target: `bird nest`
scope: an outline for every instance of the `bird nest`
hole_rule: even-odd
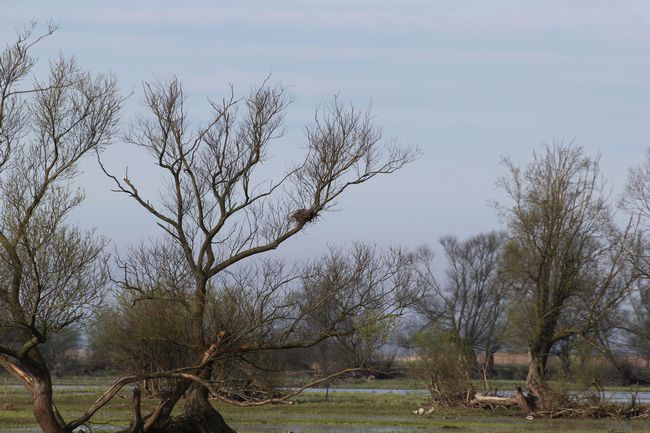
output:
[[[295,221],[300,224],[305,224],[315,220],[318,215],[316,211],[309,209],[298,209],[291,214],[291,218]]]

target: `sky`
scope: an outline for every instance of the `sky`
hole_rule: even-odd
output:
[[[523,165],[542,142],[576,141],[591,155],[600,155],[603,172],[615,193],[623,187],[628,167],[640,163],[650,142],[650,6],[647,1],[464,0],[250,1],[20,1],[3,0],[0,16],[0,41],[12,42],[15,30],[31,20],[58,22],[60,29],[36,48],[42,70],[59,53],[74,55],[80,64],[94,72],[113,72],[127,98],[121,122],[125,125],[142,109],[142,80],[165,79],[175,74],[184,84],[191,118],[200,121],[207,115],[208,98],[220,99],[231,83],[241,95],[271,74],[272,80],[288,86],[295,100],[288,113],[288,135],[272,149],[273,163],[282,168],[296,159],[305,143],[304,126],[311,122],[316,106],[336,94],[361,109],[369,106],[387,138],[395,137],[404,144],[420,146],[422,156],[402,171],[364,184],[343,197],[338,207],[280,250],[289,257],[303,257],[351,240],[410,247],[435,242],[443,235],[454,234],[464,237],[503,226],[489,202],[504,199],[494,183],[505,171],[499,160],[506,155]],[[111,184],[92,161],[86,161],[79,181],[88,197],[74,215],[83,224],[112,239],[117,250],[160,234],[153,219],[124,196],[111,192]],[[119,174],[128,166],[130,177],[155,190],[160,181],[145,157],[117,138],[104,157],[108,167]]]

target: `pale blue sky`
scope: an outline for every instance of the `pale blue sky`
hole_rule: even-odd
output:
[[[428,0],[376,1],[186,1],[28,1],[3,1],[0,16],[0,39],[10,42],[14,29],[30,19],[58,21],[60,30],[38,48],[42,60],[59,52],[75,55],[80,63],[94,71],[112,71],[118,76],[125,95],[135,89],[135,95],[128,100],[125,119],[139,109],[140,81],[175,74],[184,81],[193,118],[201,121],[208,97],[219,97],[230,82],[243,92],[272,72],[274,79],[290,87],[296,99],[289,113],[290,134],[274,151],[279,167],[296,156],[295,148],[304,144],[301,125],[310,120],[315,105],[336,93],[364,108],[372,98],[374,114],[387,135],[421,147],[424,157],[402,172],[363,186],[344,197],[339,212],[328,215],[301,237],[284,247],[290,257],[318,252],[327,244],[355,240],[412,246],[452,233],[463,236],[501,227],[487,200],[499,197],[493,183],[503,170],[499,163],[500,155],[512,155],[516,161],[526,161],[534,147],[545,141],[574,139],[593,153],[601,152],[604,172],[616,190],[623,184],[627,167],[640,161],[650,141],[650,4],[646,1],[440,1]],[[93,164],[88,164],[82,181],[89,198],[77,214],[82,221],[92,219],[100,232],[115,240],[117,245],[156,233],[154,223],[124,197],[109,192],[110,183],[98,174]],[[132,176],[155,185],[154,174],[141,168],[142,160],[118,142],[107,154],[108,163],[116,169],[127,165]]]

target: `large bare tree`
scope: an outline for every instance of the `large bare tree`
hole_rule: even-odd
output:
[[[519,167],[507,158],[504,163],[509,173],[498,182],[510,201],[496,206],[507,223],[508,233],[504,264],[508,279],[513,288],[513,325],[527,342],[530,361],[526,385],[533,397],[530,403],[541,409],[551,409],[557,402],[556,396],[547,384],[545,372],[548,357],[554,344],[564,339],[594,331],[623,301],[633,288],[637,278],[633,259],[636,241],[632,224],[622,228],[616,226],[613,207],[609,204],[607,192],[599,168],[599,160],[585,154],[581,147],[571,144],[556,143],[544,146],[533,154],[532,160],[526,167]]]
[[[50,25],[43,35],[36,37],[35,22],[18,33],[16,41],[0,51],[0,366],[18,378],[31,393],[35,418],[45,433],[61,433],[70,431],[54,404],[50,371],[40,347],[58,332],[83,322],[103,299],[108,275],[103,251],[106,241],[91,232],[84,231],[68,222],[69,213],[83,200],[83,193],[70,185],[77,174],[79,162],[87,153],[101,150],[114,134],[121,101],[113,77],[99,75],[94,77],[82,71],[73,60],[61,57],[50,62],[49,79],[28,81],[36,60],[29,54],[34,45],[54,32],[56,26]]]
[[[144,196],[133,178],[110,175],[119,191],[125,194],[149,212],[182,257],[191,280],[187,298],[194,362],[193,368],[177,381],[177,387],[141,425],[145,432],[176,432],[181,431],[232,432],[208,400],[211,391],[207,381],[212,378],[216,359],[224,352],[219,343],[228,335],[225,329],[216,333],[208,332],[211,311],[231,304],[232,293],[217,291],[214,299],[209,293],[219,288],[217,282],[247,259],[275,249],[334,207],[343,193],[351,186],[363,183],[380,174],[392,173],[414,159],[416,151],[383,140],[381,130],[375,126],[369,113],[360,112],[336,99],[318,110],[313,125],[306,128],[306,146],[304,159],[274,180],[269,180],[263,168],[275,140],[284,135],[284,114],[291,100],[284,89],[265,82],[245,97],[235,98],[232,94],[220,101],[211,103],[210,120],[199,128],[189,122],[182,86],[176,78],[166,82],[146,83],[144,89],[146,111],[127,135],[127,141],[148,151],[153,162],[162,172],[160,199]],[[184,395],[184,416],[173,419],[170,413]],[[244,292],[234,305],[244,305],[254,299]],[[241,346],[238,351],[260,350],[264,346]],[[280,292],[268,288],[265,296],[273,297]],[[125,268],[127,278],[133,265],[127,262]],[[125,277],[124,286],[132,286],[132,281]],[[287,340],[284,347],[295,345],[295,341]]]

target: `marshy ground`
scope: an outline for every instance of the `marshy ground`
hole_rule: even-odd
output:
[[[345,391],[331,389],[326,402],[324,391],[308,392],[297,398],[294,405],[267,406],[254,408],[241,408],[216,404],[228,422],[239,432],[294,432],[298,433],[367,432],[393,433],[400,432],[553,432],[594,432],[611,433],[634,432],[650,432],[650,420],[627,420],[541,419],[527,420],[519,410],[440,409],[430,416],[413,416],[413,410],[427,402],[427,394],[414,392],[402,393],[382,393],[354,392],[354,388],[397,389],[417,389],[418,383],[398,380],[349,383],[339,384]],[[30,433],[39,431],[34,423],[28,394],[17,384],[8,379],[0,378],[0,409],[0,433]],[[75,378],[57,381],[55,391],[57,404],[67,419],[82,413],[112,380],[108,378]],[[122,398],[117,398],[100,412],[88,430],[94,432],[110,432],[129,424],[129,389],[124,389]],[[150,408],[155,404],[155,400],[144,400],[144,408]],[[499,385],[505,390],[510,384],[504,382]]]

